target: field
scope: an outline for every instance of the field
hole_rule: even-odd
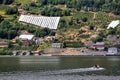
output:
[[[89,19],[93,18],[93,15],[95,14],[88,12],[77,12],[73,14],[73,17],[76,19],[77,18],[81,19],[85,17]]]
[[[32,0],[15,0],[16,4],[17,3],[27,4],[32,2]]]

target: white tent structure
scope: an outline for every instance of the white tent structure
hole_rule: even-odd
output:
[[[112,21],[108,26],[107,29],[112,28],[113,28],[117,27],[120,23],[120,21],[118,20],[114,20],[116,21]]]
[[[26,15],[21,15],[19,19],[19,21],[20,21],[32,24],[43,27],[46,27],[50,29],[57,29],[60,18],[61,17],[46,17],[40,16]]]

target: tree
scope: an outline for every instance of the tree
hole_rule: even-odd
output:
[[[17,7],[8,7],[6,10],[6,14],[17,14],[18,12],[18,11]]]
[[[0,0],[0,4],[4,3],[3,2],[3,0]]]
[[[116,32],[116,35],[120,35],[120,28],[119,26]]]
[[[63,15],[68,16],[70,16],[70,12],[72,11],[69,10],[64,10],[63,14],[64,13]]]
[[[69,25],[73,25],[73,20],[72,18],[69,22]]]
[[[83,19],[82,17],[82,21],[85,22],[88,20],[85,16]]]
[[[61,29],[63,27],[65,27],[66,23],[65,19],[61,19],[60,21],[60,25]]]
[[[14,0],[3,0],[3,4],[10,4],[14,2]]]
[[[48,1],[49,0],[41,0],[41,5],[46,5]]]
[[[94,27],[96,26],[90,25],[89,28],[90,30],[94,30]]]
[[[99,37],[92,39],[92,40],[94,43],[98,42],[102,42],[103,40],[104,39],[100,36],[97,36]]]
[[[110,28],[108,32],[109,35],[115,35],[116,34],[116,30],[112,28]]]
[[[1,23],[4,19],[0,14],[0,21]]]

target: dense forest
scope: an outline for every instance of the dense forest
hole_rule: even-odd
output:
[[[49,5],[50,4],[55,5],[62,4],[60,5],[65,5],[69,8],[73,8],[77,10],[78,11],[82,10],[89,11],[98,11],[111,12],[118,15],[120,14],[120,1],[118,0],[42,0],[41,3],[41,5]]]

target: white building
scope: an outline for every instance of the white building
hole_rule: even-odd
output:
[[[20,39],[24,39],[31,40],[34,38],[34,35],[30,34],[23,34],[19,36]]]
[[[53,43],[52,46],[54,48],[61,48],[62,47],[62,43]]]
[[[107,54],[113,55],[118,53],[118,52],[117,48],[108,48],[108,53]]]
[[[116,21],[112,21],[108,26],[107,29],[112,28],[113,28],[117,27],[120,23],[120,21],[118,20],[114,20]]]

